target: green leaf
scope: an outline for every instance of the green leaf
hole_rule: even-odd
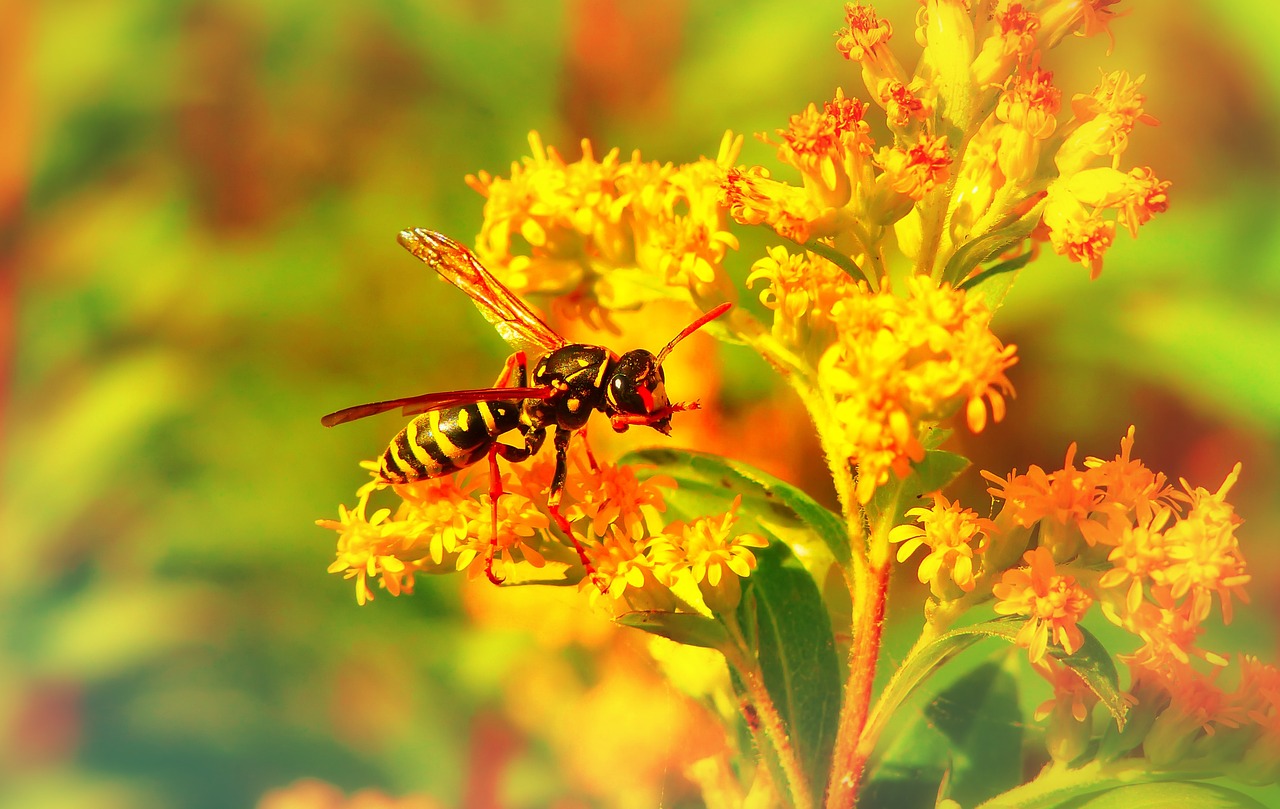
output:
[[[1129,706],[1119,689],[1118,676],[1113,659],[1101,642],[1087,630],[1080,627],[1084,640],[1080,649],[1070,656],[1057,649],[1050,648],[1049,654],[1076,672],[1112,715],[1119,728],[1123,728]],[[993,620],[954,630],[943,638],[953,635],[974,634],[981,636],[999,637],[1013,644],[1024,621],[1018,616]]]
[[[1044,200],[1024,211],[1016,220],[995,230],[982,234],[959,247],[947,262],[942,277],[949,280],[957,280],[967,277],[973,268],[997,257],[1024,241],[1040,220],[1044,209]],[[1008,216],[1015,215],[1011,209]]]
[[[984,638],[995,637],[1013,643],[1024,621],[1017,618],[1002,618],[952,630],[938,638],[905,661],[875,705],[873,718],[883,721],[901,706],[923,681],[945,663]],[[1081,649],[1072,655],[1050,652],[1063,663],[1077,672],[1113,716],[1119,728],[1124,726],[1128,705],[1120,691],[1114,663],[1104,647],[1092,634],[1082,628],[1084,639]]]
[[[891,477],[890,481],[877,489],[871,500],[869,511],[875,516],[874,520],[878,521],[884,518],[888,509],[896,509],[896,513],[890,516],[895,524],[901,521],[907,509],[916,505],[916,501],[925,494],[942,490],[960,475],[971,463],[964,456],[941,450],[928,450],[920,463],[913,463],[906,479],[900,482]]]
[[[951,768],[948,796],[965,806],[971,806],[1022,783],[1022,718],[1019,706],[1017,681],[1012,674],[999,664],[992,662],[975,668],[940,694],[924,711],[925,715],[950,742],[949,753]]]
[[[683,613],[652,611],[638,611],[625,614],[616,619],[617,623],[636,628],[683,644],[720,650],[729,639],[724,626],[714,619],[697,613]]]
[[[758,568],[744,583],[744,593],[736,615],[750,648],[758,660],[765,685],[788,730],[789,737],[814,795],[820,795],[826,782],[841,701],[840,669],[826,608],[815,582],[783,544],[773,544],[757,553]]]
[[[908,477],[907,485],[910,492],[919,495],[942,490],[960,475],[971,464],[968,459],[958,454],[940,450],[927,451],[924,459],[917,464],[912,464],[912,474]]]
[[[621,464],[649,467],[636,471],[639,476],[667,475],[677,481],[678,489],[668,501],[680,507],[682,499],[692,509],[681,516],[694,517],[724,510],[735,496],[742,495],[742,513],[750,515],[768,532],[788,545],[795,554],[807,561],[822,549],[814,547],[812,540],[816,536],[835,561],[844,568],[849,562],[849,544],[845,526],[841,518],[815,501],[803,491],[747,464],[706,453],[669,449],[646,449],[629,453],[619,460]]]
[[[971,295],[979,296],[986,305],[989,311],[994,313],[1001,307],[1020,270],[1030,261],[1034,254],[1029,251],[1023,254],[991,266],[983,270],[977,275],[960,284],[959,288]]]
[[[1198,809],[1267,809],[1263,804],[1244,794],[1218,785],[1199,782],[1161,782],[1128,785],[1090,796],[1055,805],[1054,809],[1169,809],[1173,807],[1194,807]]]

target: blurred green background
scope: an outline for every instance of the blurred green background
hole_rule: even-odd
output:
[[[486,754],[477,752],[526,641],[517,631],[467,629],[455,580],[422,581],[415,596],[356,607],[351,585],[325,573],[335,535],[316,526],[366,478],[355,462],[376,455],[399,424],[382,418],[324,431],[319,415],[357,402],[491,381],[504,347],[461,296],[441,287],[394,243],[398,229],[421,224],[469,240],[480,228],[482,201],[461,179],[480,168],[499,174],[526,152],[530,128],[574,159],[579,138],[677,163],[714,153],[723,131],[768,132],[839,85],[863,97],[856,73],[833,48],[843,4],[660,0],[405,2],[10,2],[0,5],[0,360],[3,364],[3,564],[0,568],[0,807],[252,807],[263,791],[312,775],[342,787],[431,794],[445,805],[487,805],[474,786]],[[1113,248],[1100,279],[1050,256],[1024,271],[995,327],[1022,357],[1011,375],[1019,393],[1006,420],[963,447],[983,469],[1056,467],[1073,439],[1085,454],[1113,456],[1128,425],[1137,424],[1137,455],[1154,468],[1214,490],[1237,459],[1245,473],[1233,496],[1255,577],[1255,603],[1236,632],[1269,648],[1279,607],[1280,251],[1279,11],[1270,2],[1199,2],[1139,5],[1112,26],[1117,40],[1068,41],[1053,54],[1064,97],[1093,88],[1100,66],[1147,74],[1148,109],[1163,125],[1136,132],[1124,165],[1149,165],[1173,183],[1171,210]],[[504,806],[544,806],[567,794],[590,806],[618,804],[563,774],[551,749],[533,741],[517,754]],[[776,447],[744,437],[751,461],[810,486],[823,468],[805,443]],[[742,411],[768,382],[764,367],[730,352],[720,408]],[[878,4],[895,21],[897,54],[910,65],[913,1]],[[770,164],[770,149],[750,140],[743,160]],[[964,498],[979,509],[988,501],[973,473]],[[780,420],[799,418],[787,393],[773,399]],[[756,254],[737,256],[740,280]]]

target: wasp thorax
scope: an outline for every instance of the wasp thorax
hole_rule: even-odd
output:
[[[637,349],[623,354],[617,362],[607,383],[607,400],[614,410],[622,414],[642,416],[664,413],[670,408],[665,388],[665,376],[654,354],[644,349]]]

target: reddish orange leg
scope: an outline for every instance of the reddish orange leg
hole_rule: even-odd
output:
[[[517,351],[507,358],[503,369],[493,387],[505,387],[513,372],[516,371],[517,381],[516,387],[524,386],[527,376],[527,357],[524,351]]]
[[[554,438],[556,453],[556,466],[548,499],[548,512],[562,533],[570,540],[582,563],[587,574],[602,593],[607,593],[607,585],[587,556],[586,549],[575,535],[569,522],[559,511],[559,505],[567,477],[567,450],[573,432],[557,428]]]
[[[590,467],[593,474],[600,472],[600,467],[591,449],[587,436],[587,428],[583,427],[578,433],[581,437]]]
[[[526,448],[522,450],[499,443],[495,443],[488,452],[490,479],[489,493],[491,500],[491,524],[492,534],[485,564],[485,572],[488,579],[495,585],[500,585],[506,580],[496,574],[493,567],[498,548],[498,500],[504,492],[497,460],[499,454],[510,461],[517,462],[528,458],[541,444],[541,435],[537,438],[535,447],[527,435],[526,440]],[[505,387],[514,373],[517,387],[525,386],[528,377],[527,357],[524,351],[518,351],[508,357],[494,387]]]
[[[490,478],[489,493],[491,500],[491,539],[485,563],[485,572],[488,579],[495,585],[501,585],[506,580],[496,574],[493,567],[495,556],[498,550],[498,499],[503,493],[502,484],[497,459],[500,445],[496,444],[488,451]]]

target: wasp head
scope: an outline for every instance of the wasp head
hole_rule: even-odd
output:
[[[673,411],[668,399],[665,387],[665,376],[658,359],[654,354],[644,349],[636,349],[623,354],[615,364],[607,381],[606,401],[616,429],[622,429],[631,424],[645,424],[667,435],[670,431],[670,418]]]

